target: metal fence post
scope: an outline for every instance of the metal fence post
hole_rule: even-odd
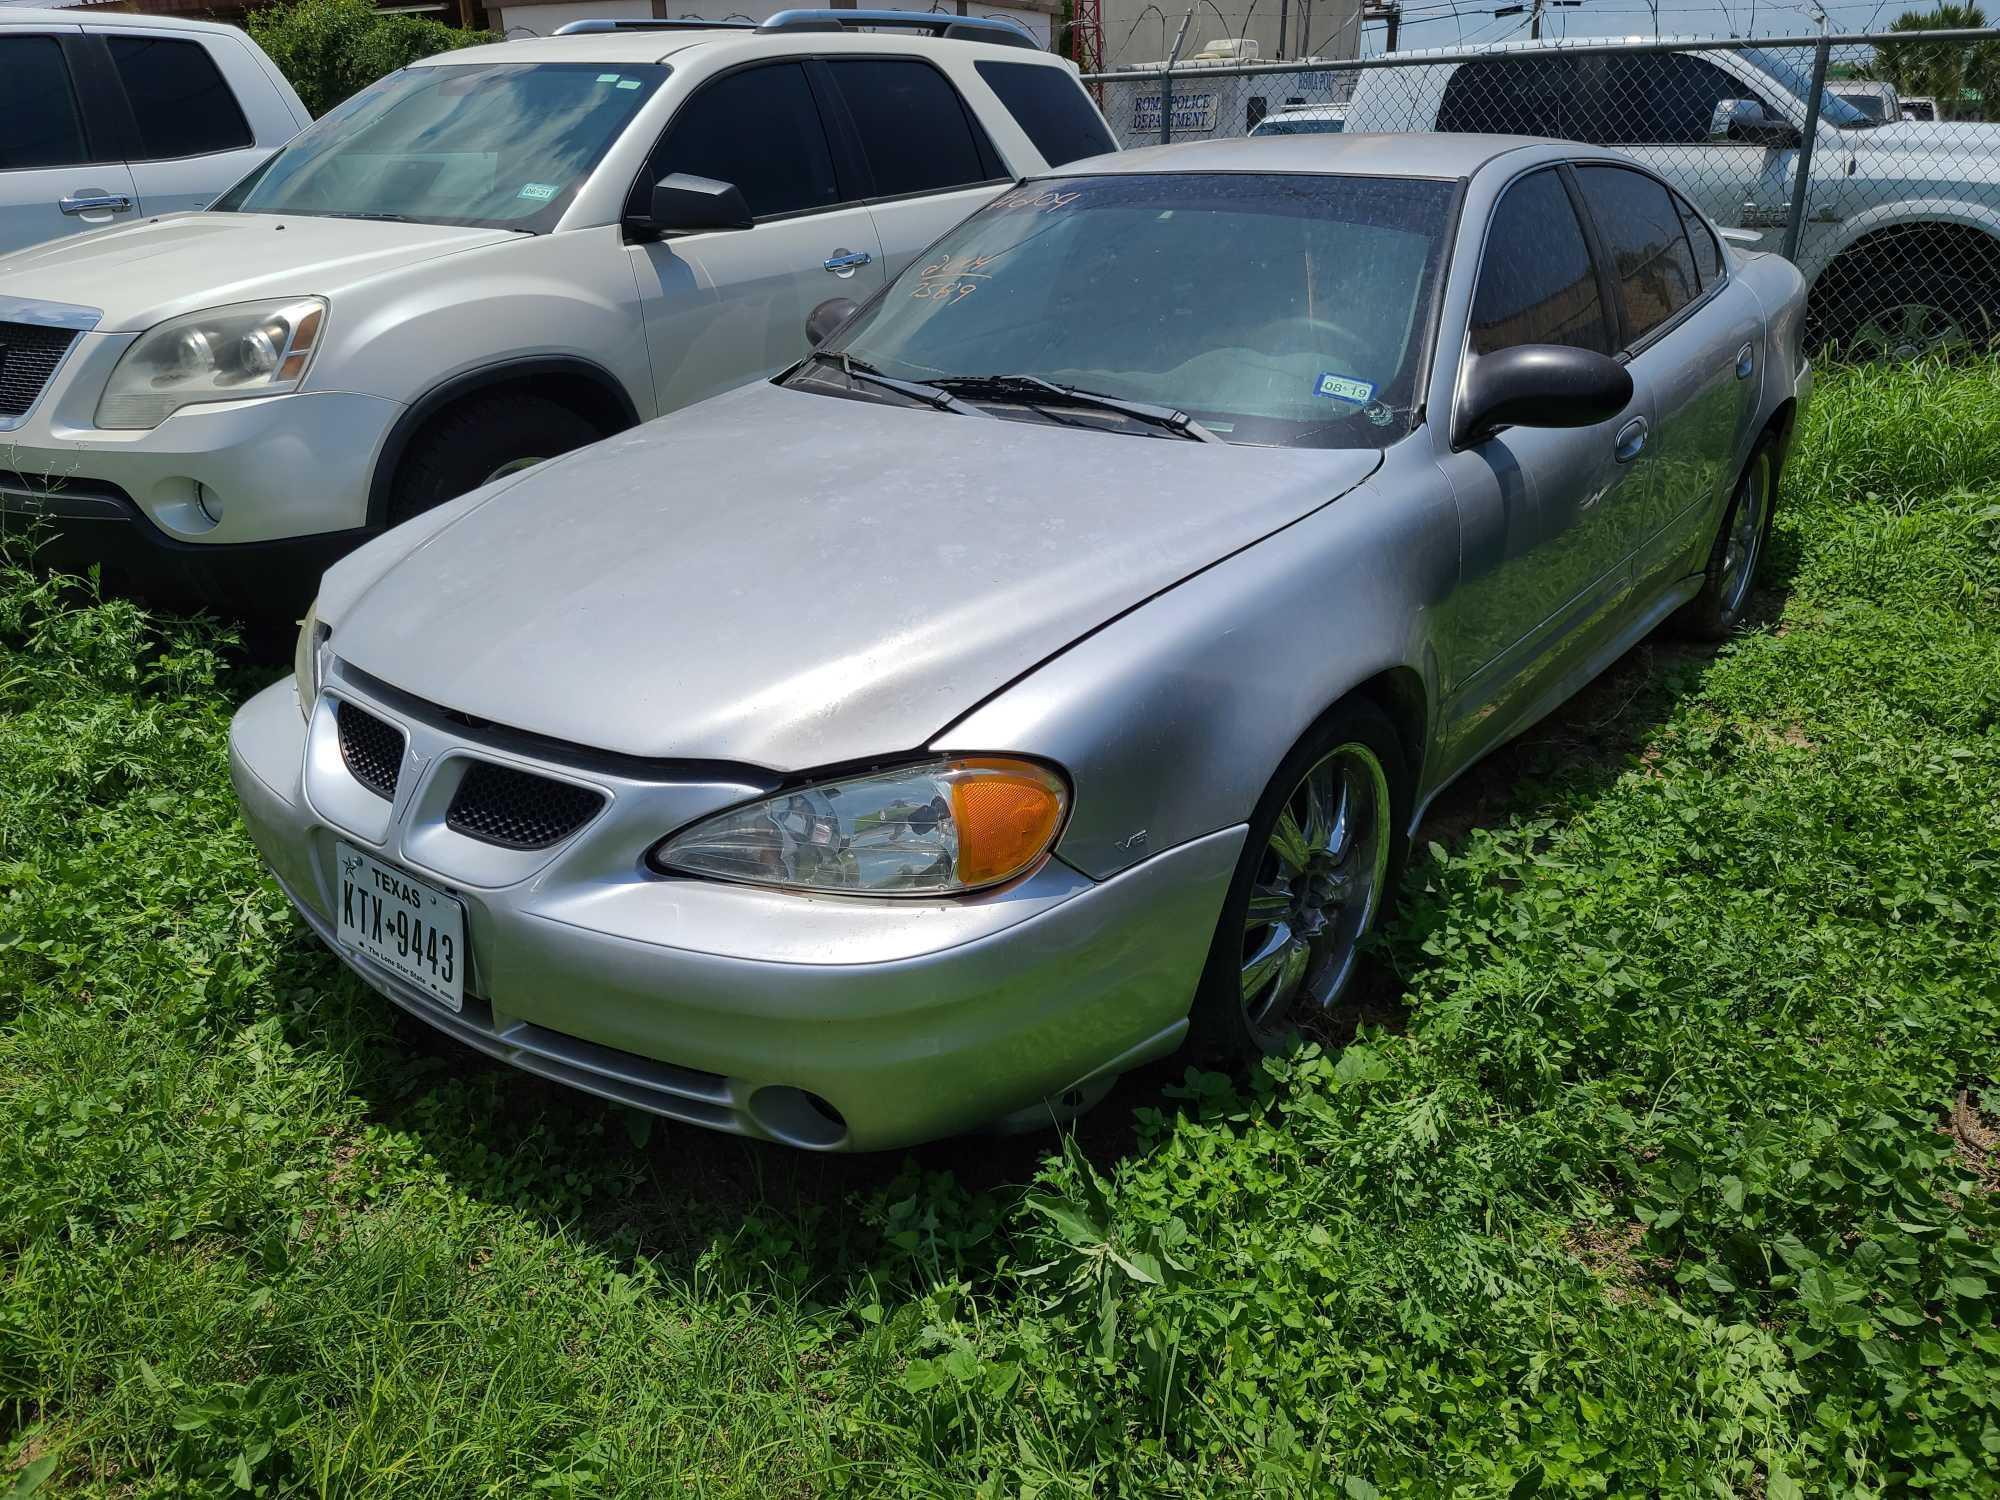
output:
[[[1806,102],[1806,114],[1789,213],[1783,256],[1796,263],[1806,214],[1811,169],[1831,46],[1831,37],[1823,30],[1816,45],[1811,83]]]
[[[1171,109],[1172,105],[1172,81],[1171,70],[1179,58],[1195,8],[1192,4],[1182,20],[1161,76],[1161,114],[1160,141],[1161,145],[1170,144],[1172,139]]]

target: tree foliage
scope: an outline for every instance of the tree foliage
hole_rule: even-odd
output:
[[[1992,42],[1952,43],[1893,42],[1878,44],[1873,62],[1861,71],[1862,75],[1890,82],[1902,96],[1935,97],[1942,119],[1964,114],[1968,91],[1989,101],[2000,86],[2000,45]],[[1895,32],[1923,32],[1939,30],[1984,29],[1989,22],[1978,4],[1942,3],[1931,11],[1904,11],[1888,28]]]
[[[247,30],[291,82],[310,112],[318,117],[379,78],[437,52],[499,40],[493,33],[461,29],[418,16],[379,14],[368,0],[286,0],[249,14]]]

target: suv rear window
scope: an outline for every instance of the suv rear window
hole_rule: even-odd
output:
[[[1051,167],[1117,149],[1116,142],[1087,94],[1067,70],[1058,66],[979,60],[976,70]]]
[[[160,160],[196,156],[250,147],[255,138],[236,100],[204,46],[193,41],[142,36],[115,36],[108,38],[110,54],[131,105],[139,133],[139,151],[133,160]]]
[[[833,59],[827,63],[858,133],[874,179],[873,196],[888,197],[948,190],[988,181],[1000,175],[998,164],[951,83],[938,70],[919,60],[875,59]]]

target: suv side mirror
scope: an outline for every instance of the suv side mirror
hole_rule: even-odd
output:
[[[1717,143],[1750,144],[1783,149],[1798,147],[1801,143],[1800,131],[1787,121],[1769,114],[1759,101],[1748,99],[1723,99],[1715,105],[1708,133],[1709,142]]]
[[[841,327],[858,309],[858,304],[852,299],[842,295],[824,300],[810,311],[806,324],[805,336],[809,348],[816,348]]]
[[[733,183],[676,172],[660,179],[652,189],[647,213],[627,218],[631,227],[655,234],[702,231],[748,229],[754,227],[754,220],[740,191]]]
[[[1527,344],[1476,356],[1464,381],[1453,440],[1461,446],[1505,424],[1559,429],[1591,426],[1616,416],[1630,404],[1634,387],[1628,368],[1606,355],[1567,346]]]

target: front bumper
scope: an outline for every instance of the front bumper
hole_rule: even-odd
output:
[[[371,986],[422,1019],[489,1055],[587,1091],[690,1123],[816,1149],[880,1149],[931,1139],[994,1120],[1173,1050],[1185,1033],[1188,1009],[1244,834],[1239,826],[1173,849],[1099,884],[1057,862],[1005,889],[960,902],[824,900],[652,874],[642,851],[679,822],[742,798],[745,787],[573,757],[560,764],[502,731],[469,731],[362,678],[334,679],[307,729],[288,681],[246,703],[231,729],[231,769],[246,823],[264,858],[316,933],[330,942],[336,836],[448,888],[465,903],[472,960],[465,1010],[454,1015],[359,955],[340,954]],[[606,810],[547,856],[499,855],[445,830],[425,811],[438,803],[432,786],[465,753],[526,769],[538,766],[588,780],[607,793]],[[372,806],[322,748],[336,697],[361,704],[408,734],[408,784]],[[834,1106],[837,1122],[807,1106],[808,1093]]]
[[[26,412],[0,429],[0,527],[40,542],[39,557],[53,565],[75,568],[101,563],[158,592],[190,595],[202,602],[233,603],[240,584],[253,607],[276,568],[312,576],[364,538],[375,460],[403,406],[386,398],[347,392],[322,391],[189,406],[148,431],[113,431],[94,426],[96,400],[133,335],[83,332]]]

